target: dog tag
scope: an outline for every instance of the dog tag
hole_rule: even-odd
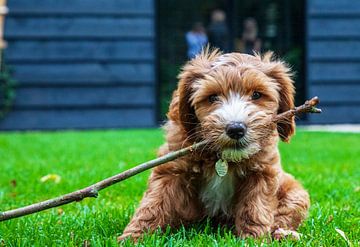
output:
[[[222,177],[226,175],[228,171],[228,164],[226,160],[219,159],[215,164],[215,168],[216,172],[218,175],[218,176]]]

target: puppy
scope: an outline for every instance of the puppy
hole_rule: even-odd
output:
[[[166,143],[159,149],[159,156],[206,139],[208,145],[195,153],[167,163],[153,169],[147,189],[139,207],[119,240],[130,237],[135,240],[145,233],[169,226],[176,227],[199,221],[207,217],[211,218],[222,224],[231,224],[235,234],[242,238],[250,237],[260,237],[270,234],[275,238],[281,238],[290,233],[297,238],[296,229],[306,216],[309,206],[309,195],[296,180],[282,169],[278,147],[279,138],[287,143],[295,130],[294,119],[276,124],[270,122],[273,116],[294,107],[294,89],[290,71],[281,61],[273,61],[271,53],[253,56],[239,53],[222,54],[216,50],[205,49],[202,53],[185,65],[180,73],[178,88],[174,93],[168,114],[168,121],[164,126],[166,133]]]

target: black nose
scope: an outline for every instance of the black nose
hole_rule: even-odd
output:
[[[230,122],[226,127],[226,134],[231,138],[236,140],[242,138],[246,133],[246,131],[247,129],[245,124],[241,122]]]

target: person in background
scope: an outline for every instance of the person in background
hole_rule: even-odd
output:
[[[189,59],[191,59],[201,52],[202,48],[208,43],[208,39],[204,28],[201,22],[196,22],[190,31],[186,33],[186,40],[188,49],[187,51],[187,55]]]
[[[258,37],[258,28],[257,21],[253,18],[249,18],[245,19],[243,23],[243,31],[242,36],[240,42],[237,42],[237,45],[236,50],[241,52],[244,53],[250,54],[254,54],[254,52],[261,52],[261,48],[262,44],[261,40]]]
[[[224,11],[220,10],[214,10],[211,15],[211,21],[209,27],[208,25],[208,30],[209,42],[211,46],[219,48],[221,51],[225,52],[229,52],[229,31],[226,22],[226,15]]]

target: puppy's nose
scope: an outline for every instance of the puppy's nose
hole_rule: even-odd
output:
[[[241,138],[245,136],[246,132],[247,129],[245,124],[241,122],[230,122],[226,127],[226,134],[231,138],[236,140]]]

